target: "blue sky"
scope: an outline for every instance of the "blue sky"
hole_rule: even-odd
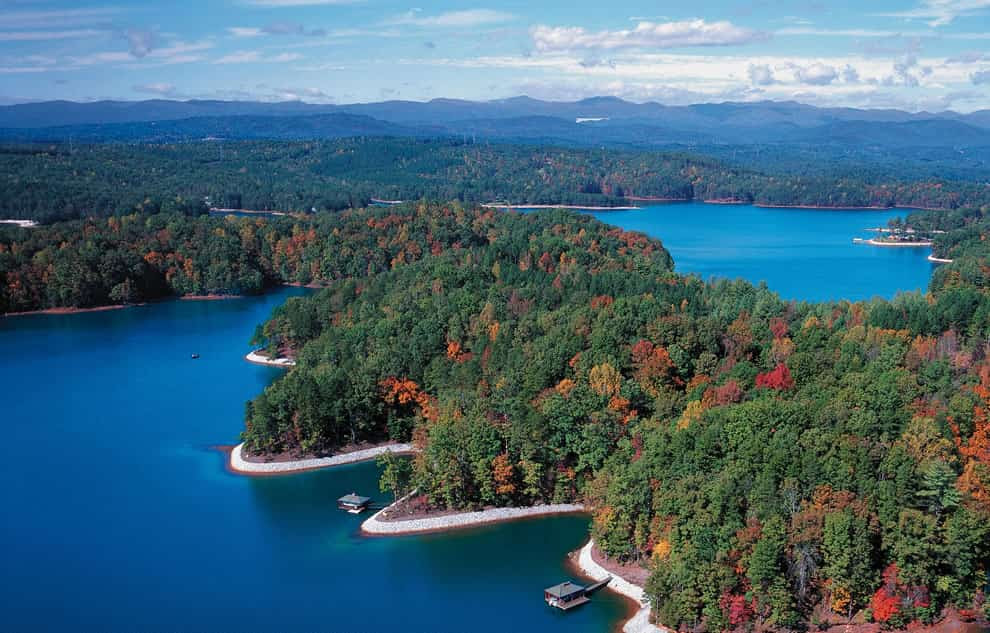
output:
[[[543,99],[570,100],[596,95],[613,95],[636,101],[654,100],[669,104],[789,98],[818,105],[971,111],[990,107],[990,0],[694,0],[690,3],[626,1],[586,3],[551,0],[456,4],[433,0],[240,0],[67,2],[51,0],[0,0],[0,103],[53,99],[213,98],[341,103],[445,97],[487,100],[526,94]]]

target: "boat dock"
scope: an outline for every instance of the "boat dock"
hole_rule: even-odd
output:
[[[338,499],[337,504],[338,508],[352,514],[359,514],[367,510],[370,504],[370,498],[357,495],[356,493],[351,493]]]
[[[584,586],[568,581],[544,589],[544,598],[549,606],[566,611],[590,602],[589,596],[608,585],[613,577],[608,577],[589,586]]]

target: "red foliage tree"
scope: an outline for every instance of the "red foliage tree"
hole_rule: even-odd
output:
[[[722,406],[740,402],[743,398],[745,394],[736,380],[730,379],[723,385],[707,389],[702,400],[707,407]]]
[[[871,605],[874,619],[878,622],[885,623],[892,617],[899,613],[899,599],[896,595],[892,595],[887,591],[886,587],[881,587],[873,596],[871,600]]]
[[[721,609],[728,619],[730,625],[736,627],[749,621],[753,615],[753,608],[747,603],[744,595],[732,594],[727,591],[721,597],[719,603]]]
[[[789,329],[786,321],[782,318],[778,317],[773,317],[770,322],[770,328],[775,340],[776,339],[781,339],[787,336]]]
[[[769,372],[758,374],[756,378],[756,383],[757,387],[777,390],[781,391],[790,389],[794,387],[794,382],[788,367],[782,363]]]

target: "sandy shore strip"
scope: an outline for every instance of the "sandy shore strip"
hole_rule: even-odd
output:
[[[296,362],[294,360],[287,358],[275,358],[273,359],[261,353],[257,350],[253,350],[245,356],[245,360],[252,363],[268,366],[286,368],[295,366]]]
[[[387,514],[390,508],[406,500],[418,491],[414,491],[393,504],[381,510],[362,523],[361,530],[364,534],[379,536],[391,536],[430,533],[472,527],[499,522],[521,519],[555,515],[583,513],[586,509],[580,504],[549,504],[525,507],[492,508],[487,510],[445,515],[433,517],[395,521],[385,521],[380,518]]]
[[[577,562],[582,572],[596,581],[604,579],[611,576],[611,580],[606,588],[637,602],[640,606],[634,616],[625,623],[622,629],[625,633],[671,633],[666,629],[650,623],[650,607],[645,598],[643,588],[605,569],[594,560],[592,553],[594,545],[593,540],[589,540],[587,544],[580,550]]]
[[[33,220],[2,219],[0,219],[0,224],[9,224],[18,226],[22,228],[31,228],[39,226],[37,222]]]
[[[842,205],[832,206],[800,204],[775,204],[754,202],[753,206],[762,208],[779,209],[797,209],[820,210],[836,210],[857,211],[874,210],[893,211],[898,210],[911,211],[916,210],[939,211],[946,211],[950,209],[915,206],[900,206],[896,205],[891,207],[883,206],[850,206]]]
[[[61,307],[43,309],[31,311],[15,312],[5,313],[1,316],[8,317],[38,315],[66,315],[108,311],[146,305],[145,303],[138,303],[136,304],[118,304],[85,308]]]
[[[940,258],[933,255],[929,255],[926,259],[930,262],[937,263],[943,263],[948,264],[953,263],[953,259],[944,258]]]
[[[272,211],[224,208],[219,208],[211,207],[209,210],[210,213],[219,214],[245,214],[263,216],[285,216],[290,215],[290,212],[273,210]]]
[[[875,246],[886,247],[930,247],[934,244],[929,241],[886,241],[874,239],[864,240],[863,243]]]
[[[514,204],[492,203],[486,203],[481,205],[486,208],[503,209],[503,210],[520,209],[536,210],[545,209],[562,209],[579,210],[602,211],[633,210],[638,210],[642,208],[638,206],[597,206],[575,205],[553,204],[548,205],[532,204]]]
[[[256,475],[287,474],[355,463],[372,460],[385,453],[406,454],[414,452],[414,447],[410,444],[389,444],[326,457],[277,462],[259,462],[249,461],[244,458],[243,451],[244,444],[240,443],[230,451],[229,467],[231,471],[242,474]]]

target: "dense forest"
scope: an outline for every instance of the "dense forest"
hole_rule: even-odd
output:
[[[651,571],[647,589],[655,614],[665,625],[691,630],[793,630],[844,622],[852,615],[893,628],[936,620],[950,607],[969,617],[983,612],[990,550],[990,298],[987,287],[955,276],[949,265],[929,295],[903,294],[891,302],[787,303],[765,287],[676,275],[660,242],[561,211],[518,216],[449,204],[360,212],[381,248],[430,253],[374,274],[340,279],[313,296],[290,299],[255,336],[273,350],[293,350],[299,364],[249,404],[244,440],[256,452],[320,453],[355,442],[410,438],[420,446],[407,481],[386,482],[403,490],[414,486],[437,508],[459,508],[581,499],[594,509],[592,533],[607,556],[644,565]],[[449,247],[428,247],[436,235],[454,232],[461,238]]]
[[[990,190],[984,184],[940,179],[907,180],[895,166],[858,175],[847,169],[766,172],[687,154],[475,144],[448,140],[371,138],[353,138],[329,141],[212,141],[155,145],[0,145],[0,218],[50,221],[119,214],[171,212],[200,213],[209,207],[303,212],[338,210],[365,206],[374,198],[394,200],[457,200],[469,203],[497,201],[538,204],[618,205],[628,202],[628,197],[731,200],[775,205],[894,206],[953,209],[990,203]]]
[[[478,238],[470,227],[459,225],[431,225],[426,217],[411,223],[410,218],[383,208],[374,213],[357,211],[299,217],[188,216],[176,213],[136,214],[64,222],[30,229],[0,226],[0,308],[0,314],[62,307],[83,308],[114,304],[130,304],[183,295],[222,295],[255,294],[279,283],[311,285],[375,274]]]

